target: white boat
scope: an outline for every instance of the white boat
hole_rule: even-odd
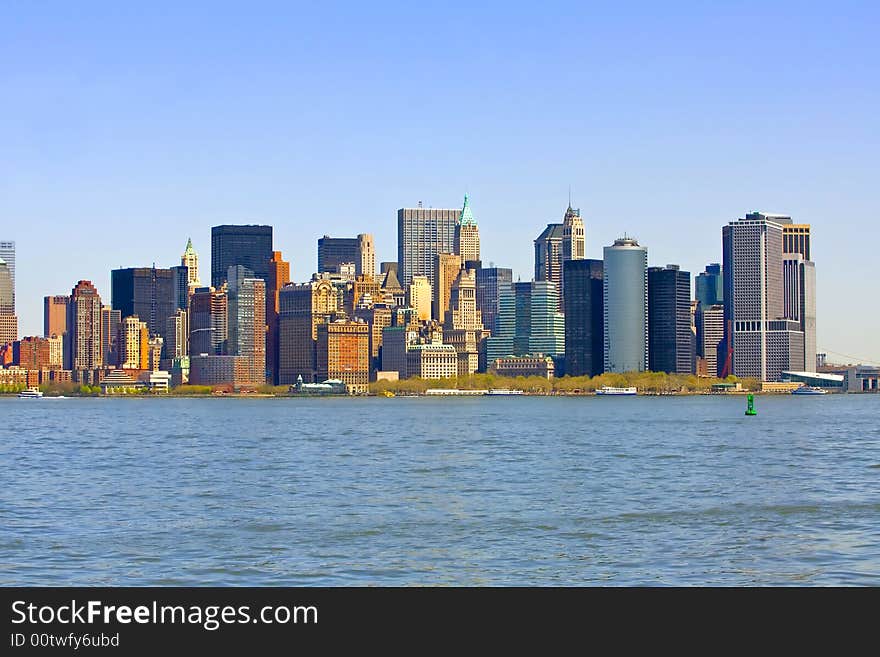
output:
[[[521,395],[524,394],[524,390],[514,389],[509,389],[506,388],[502,389],[492,389],[488,390],[485,394],[491,396]]]
[[[637,387],[622,387],[602,386],[601,388],[596,390],[596,395],[612,395],[631,396],[637,394]]]
[[[792,391],[791,394],[796,395],[822,395],[827,394],[827,390],[819,387],[805,385]]]
[[[19,398],[34,399],[42,398],[43,394],[38,388],[34,387],[30,387],[25,390],[21,391],[18,395]]]

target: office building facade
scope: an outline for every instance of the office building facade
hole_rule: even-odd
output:
[[[564,302],[565,344],[566,374],[573,376],[595,376],[604,372],[604,302],[603,281],[604,269],[602,260],[582,259],[564,262],[564,279],[567,292]]]
[[[218,290],[225,281],[229,267],[240,265],[252,271],[255,278],[267,280],[269,275],[269,264],[272,259],[273,247],[273,230],[271,226],[259,225],[222,225],[212,227],[211,264],[211,286]]]
[[[693,373],[695,364],[695,337],[691,327],[691,277],[689,272],[683,271],[676,265],[668,265],[664,267],[648,267],[648,339],[649,371],[685,374]]]
[[[647,249],[639,245],[634,238],[623,237],[615,241],[613,245],[604,248],[603,288],[604,316],[604,370],[617,373],[648,370],[648,320]]]
[[[437,255],[441,253],[455,254],[455,234],[462,212],[457,209],[446,209],[424,208],[420,202],[418,208],[400,208],[397,213],[398,235],[398,256],[399,270],[396,275],[404,288],[411,284],[413,276],[422,275],[427,277],[434,291],[436,290],[435,267]]]
[[[354,238],[335,238],[325,235],[318,240],[318,273],[325,272],[339,273],[339,266],[345,263],[355,264],[355,275],[376,276],[375,247],[372,234],[360,234]]]

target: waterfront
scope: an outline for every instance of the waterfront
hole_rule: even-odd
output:
[[[287,399],[0,399],[3,424],[0,460],[4,483],[0,497],[0,584],[9,585],[408,585],[412,584],[523,585],[659,584],[778,585],[879,584],[880,572],[880,396],[828,395],[820,397],[761,396],[756,417],[745,417],[742,397]]]

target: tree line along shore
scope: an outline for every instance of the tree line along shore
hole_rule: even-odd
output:
[[[711,392],[713,385],[721,383],[740,383],[743,392],[760,392],[760,382],[755,379],[739,379],[732,376],[725,379],[698,377],[694,375],[656,372],[634,372],[630,373],[606,373],[592,377],[585,376],[575,377],[566,376],[548,379],[541,377],[505,377],[492,374],[482,374],[442,379],[430,379],[408,378],[395,381],[377,381],[370,384],[370,395],[417,395],[424,394],[430,389],[449,389],[472,390],[505,389],[520,390],[527,394],[546,395],[588,395],[605,386],[616,387],[635,387],[640,394],[705,394]],[[290,386],[263,385],[245,390],[233,391],[220,386],[182,385],[160,393],[135,388],[119,390],[105,396],[169,397],[195,397],[225,394],[232,396],[290,396]],[[100,385],[89,386],[66,382],[41,385],[40,390],[47,396],[84,397],[102,396]],[[13,395],[23,390],[25,386],[0,385],[0,395]]]

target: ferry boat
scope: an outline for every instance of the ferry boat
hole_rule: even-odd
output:
[[[805,385],[792,391],[791,394],[796,395],[822,395],[827,394],[827,390],[819,387],[811,386],[807,386]]]
[[[622,387],[602,386],[601,388],[596,390],[596,395],[614,395],[631,396],[637,394],[637,387]]]
[[[43,393],[36,387],[30,387],[22,391],[18,394],[18,398],[33,399],[43,398]]]
[[[492,389],[488,390],[485,394],[489,396],[495,396],[518,395],[523,395],[525,391],[517,389],[509,389],[505,388],[503,389]]]

